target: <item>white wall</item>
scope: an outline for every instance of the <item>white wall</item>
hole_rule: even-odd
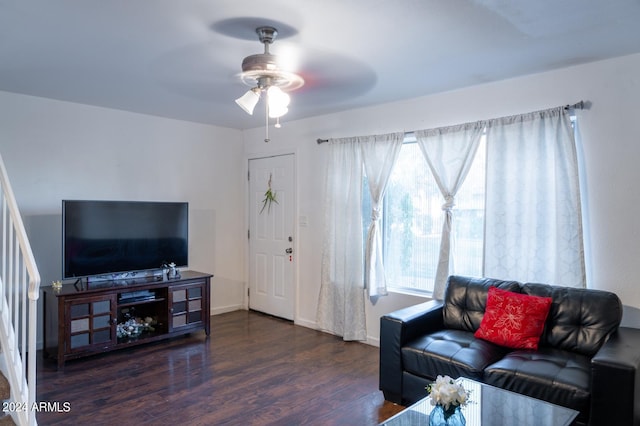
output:
[[[636,266],[640,247],[640,226],[636,223],[640,213],[640,191],[635,187],[640,180],[640,133],[635,127],[640,116],[640,54],[625,57],[494,83],[481,85],[450,92],[368,108],[343,112],[289,123],[285,121],[282,128],[270,131],[271,143],[264,143],[264,128],[257,128],[244,132],[246,158],[285,152],[295,152],[297,161],[298,217],[306,216],[307,226],[298,226],[297,266],[298,270],[296,323],[314,328],[320,281],[320,267],[322,236],[322,199],[326,145],[316,145],[316,138],[341,137],[423,129],[511,115],[572,103],[582,100],[591,102],[591,109],[579,112],[582,144],[579,148],[583,166],[583,198],[587,253],[588,287],[616,292],[627,307],[640,308]],[[379,337],[379,317],[387,312],[422,300],[418,298],[394,294],[380,299],[375,306],[367,302],[367,327],[370,342],[375,343]],[[625,316],[638,314],[635,309],[626,308]],[[294,93],[291,107],[296,108]]]
[[[0,149],[26,223],[45,286],[60,276],[60,200],[66,198],[172,200],[189,201],[191,209],[191,268],[215,274],[212,297],[213,314],[244,306],[246,233],[246,159],[288,152],[296,153],[298,217],[306,217],[306,225],[296,227],[297,291],[296,323],[314,328],[319,289],[322,234],[322,201],[326,145],[316,145],[316,138],[340,137],[429,128],[527,112],[584,100],[592,103],[591,109],[581,113],[583,177],[589,287],[617,292],[626,306],[640,309],[640,294],[637,290],[635,264],[640,248],[640,227],[635,223],[640,214],[640,192],[633,186],[640,181],[640,133],[633,128],[640,115],[640,54],[606,61],[384,105],[285,123],[280,130],[270,130],[271,143],[265,144],[262,126],[245,132],[27,96],[0,92]],[[384,313],[419,302],[420,298],[396,294],[381,298],[375,306],[367,303],[367,322],[369,341],[376,344],[379,336],[379,317]],[[631,312],[638,320],[637,310],[627,309],[625,315]]]
[[[39,266],[43,286],[61,278],[61,199],[90,199],[188,201],[190,208],[190,269],[215,274],[212,283],[212,314],[243,308],[245,294],[244,259],[245,226],[240,213],[244,208],[242,165],[244,156],[241,131],[47,99],[0,92],[0,150]]]

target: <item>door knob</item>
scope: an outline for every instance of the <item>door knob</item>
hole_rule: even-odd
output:
[[[292,248],[288,248],[284,251],[288,254],[292,254],[293,251]]]

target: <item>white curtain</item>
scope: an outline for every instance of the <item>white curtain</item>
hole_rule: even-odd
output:
[[[328,147],[324,203],[325,212],[324,237],[322,250],[321,285],[316,321],[320,329],[343,337],[344,340],[366,340],[365,301],[363,256],[362,195],[363,173],[362,152],[357,138],[347,138],[337,140],[329,139]]]
[[[404,133],[394,133],[392,134],[371,136],[358,138],[360,145],[371,198],[371,220],[367,235],[365,255],[365,284],[370,298],[375,302],[378,296],[387,295],[386,277],[384,272],[382,234],[381,224],[383,199],[386,186],[394,164],[400,151],[404,138]]]
[[[484,276],[504,277],[525,282],[539,282],[578,287],[586,286],[577,158],[574,137],[568,112],[562,107],[487,121],[487,161],[485,255]]]
[[[442,208],[445,214],[441,238],[439,257],[434,284],[433,297],[437,299],[443,299],[447,278],[450,273],[453,253],[452,244],[453,210],[455,203],[455,196],[465,179],[471,166],[484,130],[484,123],[478,122],[449,127],[416,131],[415,136],[445,201]]]

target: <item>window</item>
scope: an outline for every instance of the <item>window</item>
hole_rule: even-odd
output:
[[[419,146],[412,137],[407,137],[388,183],[383,205],[383,237],[385,269],[388,290],[432,292],[438,261],[444,215],[442,208],[444,200]],[[455,199],[452,249],[454,254],[451,273],[476,276],[482,276],[485,184],[485,141],[483,137],[470,171]],[[370,221],[370,204],[366,187],[363,207],[364,229],[366,234]]]
[[[571,136],[570,125],[576,127],[565,106],[550,109],[443,128],[417,131],[420,142],[406,136],[387,185],[380,224],[386,283],[376,282],[377,289],[385,284],[388,290],[432,293],[434,298],[442,299],[448,274],[503,277],[519,281],[559,283],[570,287],[585,288],[586,281],[582,221],[575,138]],[[453,210],[453,229],[447,242],[451,244],[451,257],[439,272],[443,220],[447,214],[441,210],[445,202],[420,147],[426,147],[447,184],[455,179],[446,173],[457,173],[465,158],[462,150],[465,142],[479,144],[466,177],[457,193]],[[370,222],[370,202],[365,198],[363,205],[363,220],[366,231]]]

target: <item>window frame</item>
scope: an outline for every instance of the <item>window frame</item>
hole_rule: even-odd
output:
[[[391,281],[387,274],[387,291],[391,293],[405,294],[414,296],[431,297],[433,293],[434,283],[435,277],[427,277],[430,281],[428,289],[423,289],[395,284]],[[381,225],[383,232],[383,254],[385,262],[385,270],[387,270],[387,241],[386,234],[389,218],[388,214],[389,208],[388,187],[383,201],[382,212]],[[364,242],[365,241],[371,219],[370,208],[370,204],[363,200],[363,212],[366,216],[363,217]],[[482,143],[477,152],[482,151],[484,165],[482,186],[486,189],[486,137],[483,135]],[[482,208],[482,226],[483,232],[481,244],[482,248],[480,263],[481,265],[484,255],[484,213],[485,207],[484,202],[485,192],[483,189],[482,194],[483,199]],[[415,144],[417,145],[417,141],[413,133],[407,133],[402,145]],[[442,222],[440,219],[438,225],[439,230],[437,234],[438,248],[435,257],[439,256],[439,250],[442,233]],[[429,179],[435,180],[433,175],[427,164],[425,159],[420,150],[421,156],[428,171]],[[437,188],[440,206],[444,202],[442,195]],[[367,188],[364,193],[366,199],[369,199],[370,195]],[[478,158],[478,152],[474,160],[474,166]],[[454,207],[454,213],[462,210]],[[465,181],[462,186],[469,183]],[[364,209],[365,204],[369,210]],[[364,179],[366,184],[366,176]]]

